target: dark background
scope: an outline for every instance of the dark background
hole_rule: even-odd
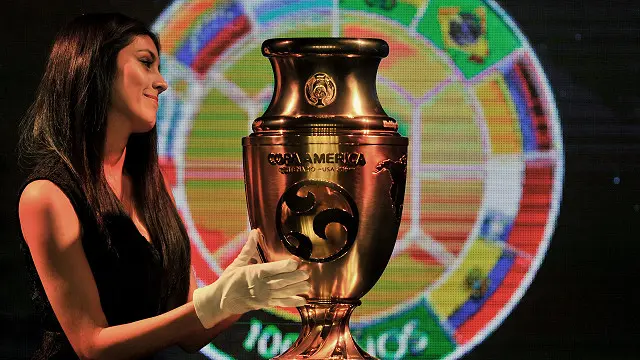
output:
[[[546,257],[531,286],[519,304],[496,331],[468,355],[464,359],[640,359],[639,291],[635,291],[640,285],[640,188],[640,39],[640,3],[631,1],[502,0],[498,2],[517,23],[537,53],[555,94],[562,125],[566,169],[562,201],[556,230]],[[25,174],[17,165],[16,146],[19,135],[18,123],[33,99],[56,31],[77,15],[87,12],[118,11],[151,23],[170,1],[84,1],[80,0],[26,1],[4,0],[0,12],[0,185],[0,334],[0,359],[24,358],[36,344],[23,261],[19,254],[16,217],[17,189]]]

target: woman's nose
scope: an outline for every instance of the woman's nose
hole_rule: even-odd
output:
[[[153,88],[157,90],[159,94],[165,91],[168,87],[168,85],[164,78],[160,75],[158,79],[153,83]]]

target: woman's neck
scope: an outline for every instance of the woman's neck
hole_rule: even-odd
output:
[[[117,197],[121,199],[122,195],[123,183],[123,168],[126,152],[126,146],[121,153],[117,154],[115,153],[110,156],[105,156],[105,159],[103,163],[103,168],[104,174],[108,184],[114,192]]]
[[[123,181],[123,168],[126,156],[126,145],[130,134],[122,131],[124,129],[111,126],[108,125],[115,122],[108,122],[105,145],[103,155],[103,169],[105,177],[109,185],[119,199],[122,199]]]

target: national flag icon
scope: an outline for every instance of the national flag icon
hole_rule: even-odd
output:
[[[458,7],[443,7],[439,9],[438,18],[445,46],[447,51],[456,50],[468,55],[468,60],[472,62],[482,64],[489,54],[489,50],[487,38],[486,21],[486,12],[485,8],[480,6],[474,9],[473,12],[463,11]]]

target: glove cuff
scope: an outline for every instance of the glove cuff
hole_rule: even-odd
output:
[[[231,315],[221,309],[221,301],[220,301],[217,289],[213,288],[209,288],[216,284],[215,283],[205,287],[196,289],[193,294],[193,303],[196,314],[202,325],[206,329],[210,329],[219,322]]]

